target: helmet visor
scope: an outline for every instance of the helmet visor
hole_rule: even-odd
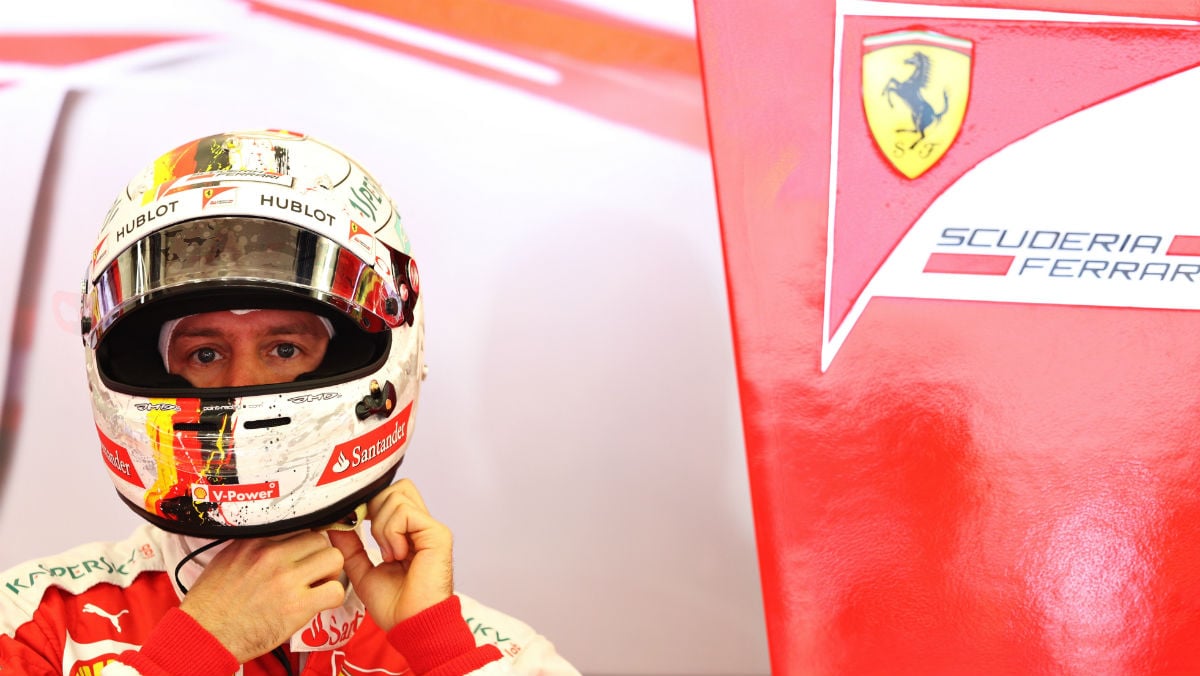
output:
[[[236,288],[267,292],[282,292],[327,303],[355,320],[363,330],[376,333],[405,321],[407,283],[399,293],[394,282],[397,266],[407,261],[391,260],[386,278],[358,254],[313,231],[269,219],[234,217],[224,217],[185,221],[146,235],[121,253],[93,279],[83,303],[84,324],[91,323],[85,339],[93,348],[123,314],[152,300],[173,296],[204,297],[213,291]],[[399,267],[402,275],[407,264]]]

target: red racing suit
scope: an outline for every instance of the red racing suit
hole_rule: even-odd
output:
[[[578,672],[556,652],[550,642],[519,621],[484,606],[463,595],[456,595],[385,632],[376,627],[351,589],[342,607],[322,612],[294,636],[279,656],[269,653],[241,666],[217,640],[178,608],[182,595],[177,584],[187,585],[199,575],[199,557],[185,565],[176,581],[176,567],[190,549],[189,539],[144,524],[124,541],[83,545],[56,556],[28,562],[4,572],[0,578],[0,675],[12,676],[158,676],[239,674],[254,676],[287,674],[281,659],[288,660],[296,676],[452,676],[512,673],[548,676],[578,676]]]

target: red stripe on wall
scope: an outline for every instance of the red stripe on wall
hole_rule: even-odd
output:
[[[1134,3],[1127,0],[923,0],[924,4],[935,5],[1049,11],[1126,16],[1186,19],[1197,19],[1200,15],[1200,7],[1195,0],[1140,0]],[[907,3],[909,0],[880,0],[884,2],[896,2]]]
[[[67,34],[44,35],[14,34],[0,34],[0,62],[32,64],[50,66],[64,66],[83,62],[132,50],[179,40],[182,36],[158,35],[89,35]]]
[[[562,79],[551,85],[535,82],[473,62],[348,25],[255,0],[249,2],[254,11],[408,55],[534,94],[606,119],[699,148],[708,148],[696,42],[594,13],[587,14],[573,10],[551,14],[552,3],[535,3],[541,9],[515,3],[457,0],[445,3],[376,3],[365,0],[347,0],[337,3],[349,9],[374,13],[386,20],[417,26],[501,51],[556,70]],[[610,40],[622,43],[605,47]]]
[[[1006,275],[1016,257],[1009,256],[978,254],[953,254],[935,253],[931,254],[923,271],[937,273],[992,275]]]
[[[368,31],[333,21],[309,15],[302,12],[252,0],[250,4],[257,12],[326,32],[413,56],[475,75],[517,86],[524,82],[520,78],[479,64]]]
[[[1174,237],[1167,251],[1167,255],[1194,256],[1200,256],[1200,236],[1184,236],[1180,235]]]
[[[502,47],[525,53],[534,52],[564,56],[592,63],[638,69],[658,69],[699,77],[699,59],[694,40],[577,6],[548,0],[518,2],[498,0],[442,0],[436,3],[425,0],[330,0],[333,4],[390,18],[480,44]]]

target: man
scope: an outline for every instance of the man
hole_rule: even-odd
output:
[[[123,542],[86,545],[59,556],[23,564],[5,574],[0,596],[0,674],[346,674],[578,674],[530,627],[453,592],[451,532],[433,518],[412,481],[392,482],[411,436],[418,390],[424,375],[423,312],[417,270],[393,205],[372,177],[341,152],[306,136],[285,132],[242,132],[200,138],[163,155],[132,181],[113,205],[97,239],[84,287],[81,327],[101,455],[121,499],[150,523]],[[356,525],[364,516],[379,552],[369,554]]]

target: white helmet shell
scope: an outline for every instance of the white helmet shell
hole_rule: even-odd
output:
[[[166,530],[205,537],[255,536],[332,523],[390,483],[411,439],[423,363],[423,311],[416,268],[397,211],[376,180],[342,152],[304,135],[280,131],[226,133],[202,138],[163,154],[134,179],[114,203],[100,231],[84,285],[81,321],[94,414],[103,459],[120,497],[138,514]],[[156,346],[163,321],[201,312],[256,308],[303,309],[328,318],[335,329],[321,367],[293,382],[233,388],[199,389],[166,372]]]

